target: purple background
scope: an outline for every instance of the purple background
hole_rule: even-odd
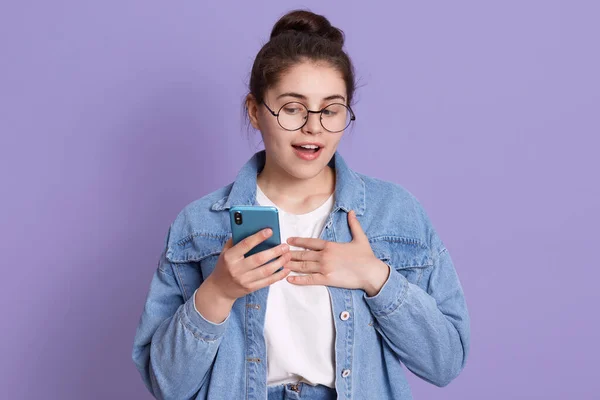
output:
[[[447,388],[438,389],[409,374],[416,399],[590,399],[599,397],[598,244],[599,206],[598,171],[600,80],[598,2],[571,1],[337,2],[176,2],[129,0],[94,2],[60,1],[4,1],[0,7],[0,134],[2,309],[0,384],[5,399],[150,399],[130,358],[133,337],[168,225],[184,205],[231,181],[244,162],[261,146],[253,133],[249,141],[240,113],[251,62],[279,15],[295,7],[306,6],[325,15],[347,32],[347,47],[356,64],[361,86],[355,109],[359,120],[339,149],[354,170],[402,184],[420,199],[450,250],[463,283],[472,318],[472,351],[464,373]]]

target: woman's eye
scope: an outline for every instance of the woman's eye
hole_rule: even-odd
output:
[[[300,110],[299,108],[295,107],[289,107],[291,108],[286,107],[284,110],[287,114],[297,114]]]
[[[329,110],[323,110],[323,115],[328,116],[334,116],[338,113],[337,112]]]

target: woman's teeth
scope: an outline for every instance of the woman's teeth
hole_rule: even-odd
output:
[[[293,146],[295,147],[304,150],[312,151],[315,152],[319,150],[319,146],[313,145],[302,145],[300,146]]]

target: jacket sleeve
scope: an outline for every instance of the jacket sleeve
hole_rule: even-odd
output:
[[[411,283],[399,272],[390,266],[389,277],[377,295],[370,297],[365,294],[364,298],[376,319],[378,331],[408,369],[423,379],[437,386],[444,386],[450,383],[464,368],[469,349],[470,333],[470,321],[462,288],[448,251],[439,241],[433,255],[434,263],[426,291]]]
[[[204,319],[196,309],[193,295],[185,302],[174,275],[172,266],[167,259],[165,250],[162,254],[158,267],[154,273],[135,335],[133,344],[132,359],[146,386],[153,396],[158,399],[192,399],[205,383],[229,320],[229,315],[222,323],[216,324]]]

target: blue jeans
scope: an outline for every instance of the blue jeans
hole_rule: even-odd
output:
[[[312,400],[334,400],[337,398],[336,389],[321,385],[313,386],[302,382],[295,384],[286,384],[270,386],[267,387],[268,395],[268,400],[297,400],[301,399]]]

